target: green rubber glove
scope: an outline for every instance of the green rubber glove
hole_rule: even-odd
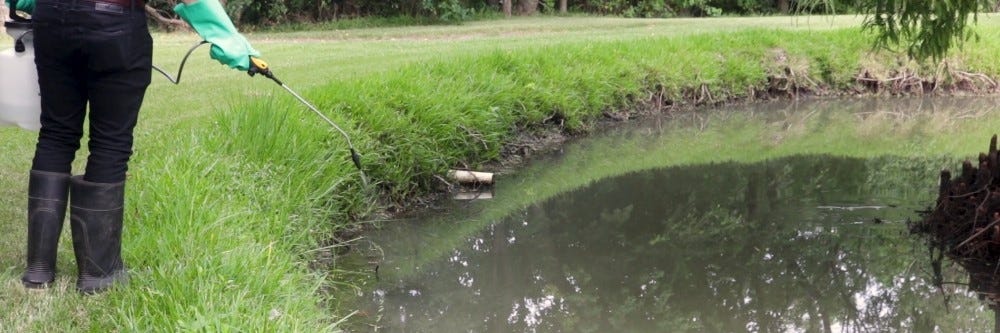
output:
[[[16,10],[28,13],[32,13],[35,7],[35,0],[18,0],[16,6],[17,6]],[[5,5],[9,8],[11,8],[11,0],[5,0]],[[6,17],[1,19],[7,19]]]
[[[259,57],[260,53],[251,47],[246,38],[239,33],[218,0],[200,0],[191,4],[180,3],[174,7],[174,11],[194,28],[197,33],[205,40],[212,44],[210,57],[232,68],[246,71],[250,70],[250,56]]]

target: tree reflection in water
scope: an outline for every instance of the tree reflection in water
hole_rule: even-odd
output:
[[[951,284],[948,290],[936,288],[920,242],[909,236],[904,223],[934,195],[932,187],[923,185],[941,163],[883,158],[869,160],[822,156],[796,156],[755,164],[726,163],[650,170],[602,180],[527,208],[494,223],[443,258],[423,258],[421,249],[433,244],[454,221],[431,225],[415,224],[375,236],[386,251],[379,288],[373,295],[380,331],[405,332],[701,332],[980,332],[993,325],[987,308],[961,291],[945,305],[943,295],[962,290]],[[945,266],[942,279],[957,280],[961,273]]]

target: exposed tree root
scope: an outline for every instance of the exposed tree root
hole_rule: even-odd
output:
[[[998,86],[996,81],[985,74],[968,72],[957,69],[950,62],[943,62],[936,67],[935,73],[923,74],[917,69],[901,65],[898,69],[891,70],[887,75],[878,75],[874,69],[862,69],[855,78],[865,92],[878,94],[901,95],[906,95],[934,93],[970,93],[974,94],[993,93],[998,91]]]
[[[911,231],[927,235],[932,248],[965,268],[970,278],[969,288],[977,293],[992,306],[996,307],[1000,302],[1000,275],[997,274],[1000,269],[1000,159],[997,148],[997,136],[993,135],[988,152],[980,154],[977,168],[969,161],[963,162],[961,174],[953,178],[949,170],[943,170],[940,175],[939,195],[935,206],[931,211],[923,212],[924,218],[911,226]]]
[[[855,78],[859,84],[873,93],[887,93],[893,95],[923,94],[935,91],[938,85],[936,80],[924,80],[916,71],[904,68],[891,77],[885,78],[878,78],[866,69]]]

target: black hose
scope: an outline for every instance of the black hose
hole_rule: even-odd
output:
[[[194,50],[202,45],[210,43],[206,41],[201,41],[189,49],[185,55],[182,59],[177,74],[176,79],[161,69],[154,65],[153,64],[152,68],[160,73],[168,79],[172,83],[176,85],[180,83],[181,76],[185,65],[187,60]]]

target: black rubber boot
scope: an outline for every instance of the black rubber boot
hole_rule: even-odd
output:
[[[115,285],[127,282],[127,276],[121,256],[121,237],[123,224],[124,182],[114,183],[97,183],[85,181],[82,176],[73,176],[70,182],[70,201],[71,225],[74,249],[79,273],[77,284],[78,291],[85,294],[92,294],[102,292]]]
[[[31,170],[28,189],[28,214],[27,263],[26,270],[22,277],[22,282],[25,287],[33,289],[47,288],[54,280],[58,243],[65,215],[70,174]]]

